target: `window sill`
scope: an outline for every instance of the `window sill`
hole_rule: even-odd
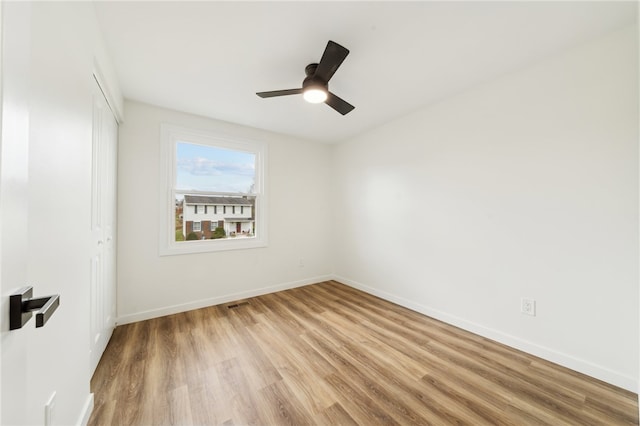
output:
[[[222,240],[200,240],[179,242],[175,242],[168,244],[160,249],[159,256],[165,256],[215,252],[259,248],[267,247],[266,239],[253,237],[249,238],[241,237],[236,238],[229,238]]]

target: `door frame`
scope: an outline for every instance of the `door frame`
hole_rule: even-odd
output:
[[[4,3],[0,3],[0,151],[1,153],[3,139],[2,136],[2,131],[3,127],[2,124],[3,102],[3,48],[2,50],[3,42],[3,16],[2,11],[4,7]],[[0,422],[2,421],[2,362],[0,358]],[[0,318],[4,318],[4,303],[0,303]],[[2,338],[0,338],[0,357],[2,353]],[[0,282],[0,295],[2,287]],[[1,170],[0,175],[1,177]]]
[[[106,75],[102,70],[99,59],[95,56],[93,67],[93,75],[106,100],[109,107],[118,125],[122,124],[124,115],[123,113],[122,106],[117,100],[119,98],[114,94],[117,93],[113,90],[113,86],[109,84],[110,79],[106,77]]]

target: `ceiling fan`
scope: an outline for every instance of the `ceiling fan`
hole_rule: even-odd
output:
[[[305,100],[311,103],[319,103],[324,102],[338,112],[345,115],[354,109],[355,107],[329,91],[328,86],[329,81],[340,66],[349,53],[349,50],[338,44],[330,40],[327,45],[319,63],[313,63],[306,66],[305,71],[306,77],[303,81],[302,88],[296,89],[290,89],[255,93],[262,98],[266,98],[289,95],[302,94]]]

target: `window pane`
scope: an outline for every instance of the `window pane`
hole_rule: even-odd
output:
[[[187,191],[191,190],[224,193],[253,193],[255,185],[255,169],[256,155],[251,153],[183,142],[177,142],[176,147],[176,188],[181,191]]]
[[[264,181],[265,175],[267,152],[265,143],[247,140],[236,140],[211,133],[179,127],[162,123],[161,128],[162,141],[161,158],[161,168],[163,175],[171,178],[164,181],[164,193],[168,195],[166,199],[168,209],[162,211],[160,234],[160,255],[166,255],[265,247],[267,242],[266,212],[262,205],[267,201]]]
[[[176,233],[175,241],[183,241],[207,239],[223,239],[240,236],[253,237],[255,233],[255,195],[237,195],[238,194],[253,194],[255,186],[255,169],[256,155],[253,153],[178,141],[176,145]],[[228,212],[236,213],[236,206],[247,207],[246,212],[238,221],[232,221]],[[212,221],[208,229],[203,227],[190,216],[191,210],[201,218],[196,220]],[[206,192],[211,195],[190,195],[190,191]],[[232,210],[226,209],[229,204]]]
[[[257,195],[232,195],[226,194],[196,195],[181,193],[175,193],[175,241],[182,241],[236,238],[241,237],[254,237],[256,230],[255,220],[256,216],[256,205]],[[204,216],[202,207],[199,208],[197,217],[193,206],[214,206],[214,208],[206,208]],[[202,226],[202,222],[210,222],[209,226]],[[233,209],[225,209],[229,204]],[[235,209],[239,205],[242,209]],[[234,210],[238,214],[231,214]]]

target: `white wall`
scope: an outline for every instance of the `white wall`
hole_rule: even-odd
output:
[[[333,246],[336,275],[340,280],[441,319],[635,391],[638,375],[638,57],[637,27],[620,31],[401,118],[335,147],[335,229],[341,229]],[[537,300],[537,317],[526,316],[519,313],[521,296]],[[406,224],[401,231],[394,225],[399,221]]]
[[[29,63],[27,112],[29,128],[28,147],[29,156],[28,215],[28,229],[21,229],[28,242],[27,282],[11,283],[17,287],[33,285],[35,297],[60,293],[62,303],[44,328],[35,330],[35,318],[25,326],[30,329],[8,332],[24,336],[29,340],[26,385],[26,410],[15,413],[15,407],[3,405],[3,412],[12,424],[44,424],[44,404],[55,390],[57,396],[53,420],[54,424],[75,424],[87,419],[91,403],[89,384],[91,376],[89,369],[89,257],[87,249],[89,238],[92,125],[93,70],[96,62],[108,71],[110,66],[98,32],[93,6],[89,3],[33,2],[26,24],[30,24],[30,44],[24,54]],[[118,87],[113,85],[114,101],[118,101]],[[9,38],[16,34],[4,34]],[[11,388],[2,391],[11,393]]]
[[[326,279],[332,271],[330,259],[332,231],[330,221],[330,146],[305,141],[232,124],[133,102],[125,101],[126,122],[120,127],[118,182],[118,324],[224,302]],[[159,143],[161,122],[268,143],[267,186],[268,194],[269,242],[266,248],[159,257],[158,250]],[[304,212],[291,208],[293,204],[305,206]]]

